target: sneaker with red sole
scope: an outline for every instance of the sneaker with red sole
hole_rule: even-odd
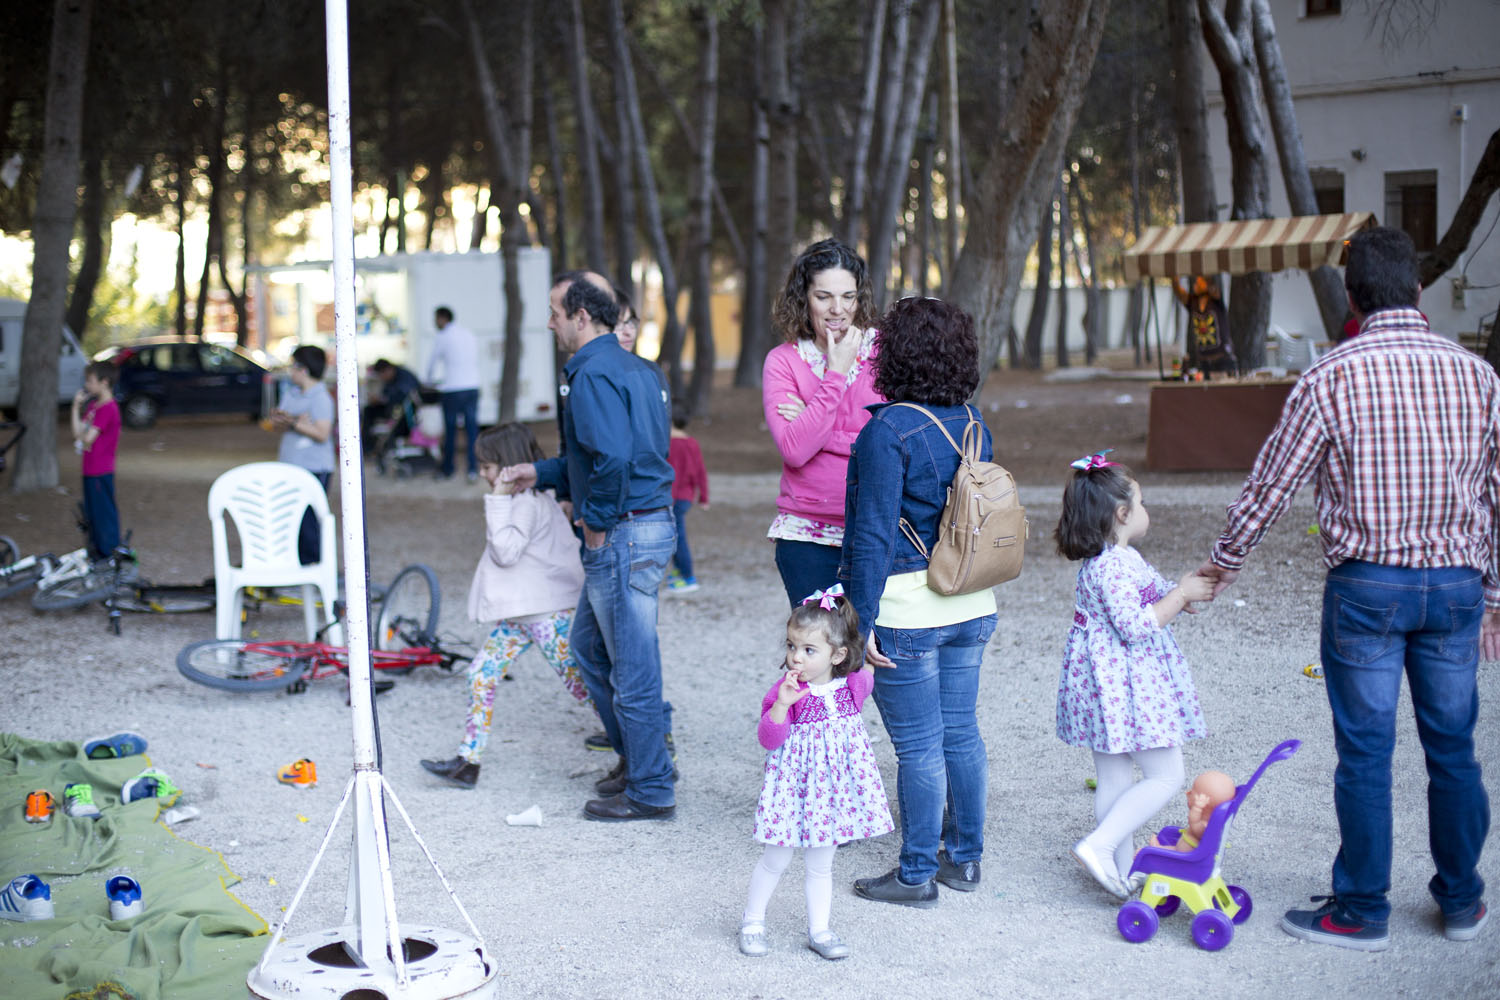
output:
[[[1488,917],[1487,906],[1483,900],[1479,900],[1474,906],[1458,915],[1444,915],[1444,935],[1449,941],[1469,941],[1476,937],[1487,921]]]
[[[1333,896],[1313,896],[1311,901],[1323,903],[1314,910],[1288,910],[1281,921],[1282,930],[1293,936],[1311,942],[1370,952],[1385,950],[1389,943],[1388,928],[1369,925],[1355,917]]]

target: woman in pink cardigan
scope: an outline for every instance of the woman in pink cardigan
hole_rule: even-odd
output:
[[[878,332],[868,327],[874,317],[867,266],[860,256],[838,240],[827,239],[807,247],[794,264],[775,306],[774,321],[785,342],[769,351],[763,368],[763,404],[765,421],[784,461],[776,514],[767,535],[776,545],[775,561],[792,607],[808,595],[836,584],[844,530],[846,473],[852,445],[870,415],[867,406],[884,400],[874,391],[871,359],[877,351]]]

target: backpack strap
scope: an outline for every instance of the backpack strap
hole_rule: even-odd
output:
[[[921,405],[904,401],[899,401],[890,405],[902,406],[916,410],[924,415],[935,424],[949,443],[959,455],[962,464],[971,464],[978,460],[980,436],[976,429],[979,419],[970,406],[965,403],[965,409],[969,419],[963,435],[964,445],[960,446],[937,417]],[[899,519],[899,528],[906,537],[923,557],[930,560],[930,554],[910,523],[904,517]]]

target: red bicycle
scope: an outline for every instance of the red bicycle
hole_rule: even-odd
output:
[[[348,648],[317,641],[238,639],[192,642],[177,655],[178,670],[189,679],[211,687],[242,692],[287,690],[299,694],[310,681],[348,672]],[[402,570],[383,594],[377,615],[371,669],[401,676],[420,666],[434,666],[449,672],[474,653],[462,643],[443,644],[436,632],[440,603],[436,576],[429,567],[417,563]]]

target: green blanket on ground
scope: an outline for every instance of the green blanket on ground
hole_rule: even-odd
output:
[[[88,1000],[96,997],[141,1000],[190,1000],[244,996],[246,977],[266,945],[267,924],[226,890],[239,881],[218,853],[180,839],[159,820],[156,799],[120,804],[120,786],[150,765],[147,756],[87,760],[77,742],[39,742],[0,732],[0,888],[18,875],[35,874],[50,884],[56,916],[50,920],[25,922],[0,921],[0,994],[20,1000]],[[48,824],[27,823],[24,817],[25,796],[34,789],[48,789],[61,806],[65,784],[92,783],[94,800],[103,815],[96,819],[69,817],[60,807]],[[127,873],[142,885],[144,913],[133,920],[111,921],[104,886],[110,876]]]

